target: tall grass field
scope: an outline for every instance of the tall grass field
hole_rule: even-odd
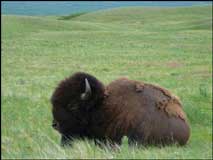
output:
[[[2,141],[1,145],[2,159],[24,158],[39,159],[47,158],[56,159],[98,158],[141,159],[196,159],[201,158],[212,159],[212,5],[208,6],[181,7],[173,8],[143,7],[128,7],[104,10],[67,16],[26,16],[2,15],[2,24],[1,81],[1,127]],[[123,137],[123,142],[119,150],[113,150],[96,146],[93,141],[85,140],[76,140],[72,147],[60,147],[60,135],[51,126],[52,118],[50,98],[55,88],[60,81],[78,71],[82,71],[90,73],[106,84],[122,76],[126,76],[131,79],[159,85],[168,89],[173,93],[180,97],[189,121],[191,130],[191,135],[187,145],[182,147],[175,145],[168,146],[161,148],[153,146],[143,147],[129,147],[127,141],[127,137]]]

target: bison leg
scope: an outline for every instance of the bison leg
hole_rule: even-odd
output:
[[[138,146],[139,144],[143,144],[142,143],[143,136],[142,135],[140,136],[132,134],[133,135],[129,135],[128,138],[128,144],[131,146]]]
[[[94,139],[95,145],[99,146],[100,148],[104,148],[105,144],[106,144],[106,140],[102,138],[103,139]]]

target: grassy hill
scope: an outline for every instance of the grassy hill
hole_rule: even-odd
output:
[[[63,17],[53,16],[34,17],[28,16],[2,15],[2,70],[1,74],[2,86],[2,110],[1,114],[2,134],[2,141],[1,150],[3,159],[10,158],[140,158],[185,158],[212,158],[212,13],[212,5],[203,7],[165,8],[132,7],[112,9]],[[119,151],[103,150],[96,146],[91,141],[76,141],[72,148],[63,148],[59,147],[60,135],[51,128],[52,117],[51,112],[50,97],[58,82],[76,71],[83,71],[91,73],[106,84],[122,75],[133,79],[161,85],[179,96],[183,104],[191,126],[191,136],[188,144],[184,147],[170,146],[163,148],[152,147],[144,148],[134,148],[128,147],[126,137]]]

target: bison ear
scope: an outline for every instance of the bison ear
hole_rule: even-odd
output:
[[[86,77],[85,79],[85,92],[81,94],[81,100],[88,100],[90,97],[92,93],[90,85]]]

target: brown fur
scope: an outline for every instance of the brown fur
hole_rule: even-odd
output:
[[[122,136],[128,136],[130,145],[131,144],[139,143],[137,144],[169,144],[177,142],[182,145],[187,143],[190,135],[190,129],[186,117],[179,99],[164,88],[158,86],[137,81],[129,80],[126,78],[119,79],[112,82],[104,88],[104,85],[92,76],[84,73],[77,73],[70,78],[62,82],[55,91],[52,97],[53,113],[54,120],[61,126],[59,130],[62,135],[62,142],[64,136],[73,138],[77,137],[84,138],[89,138],[102,141],[109,140],[114,143],[121,144]],[[92,87],[93,97],[87,102],[82,102],[79,100],[79,96],[84,90],[85,85],[84,82],[85,77],[87,78]],[[80,77],[76,82],[76,77]]]
[[[187,121],[186,116],[182,109],[182,106],[178,98],[170,93],[169,91],[160,87],[154,85],[136,81],[129,80],[125,78],[116,80],[108,85],[107,88],[108,97],[104,99],[103,110],[106,115],[108,123],[106,126],[105,135],[116,139],[119,144],[123,135],[129,136],[129,141],[130,143],[134,141],[144,144],[165,144],[177,142],[182,145],[186,143],[189,137],[190,131]],[[116,133],[119,133],[117,137]]]

